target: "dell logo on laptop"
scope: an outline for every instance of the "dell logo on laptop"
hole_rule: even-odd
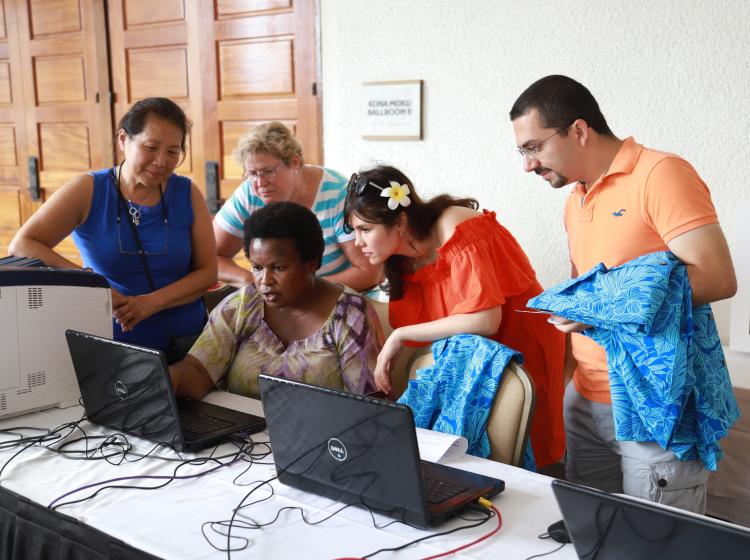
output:
[[[345,446],[339,439],[335,438],[328,439],[328,450],[332,457],[338,461],[344,461],[347,457],[347,451]]]
[[[120,400],[124,401],[128,396],[128,390],[125,384],[121,380],[117,380],[114,385],[115,393]]]

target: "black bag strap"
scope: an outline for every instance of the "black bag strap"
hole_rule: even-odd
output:
[[[133,220],[125,218],[130,225],[136,244],[147,279],[151,292],[156,291],[155,286],[147,261],[146,254],[136,227]],[[121,192],[119,196],[122,196]]]
[[[146,253],[134,222],[132,218],[124,218],[129,223],[141,260],[147,279],[150,290],[152,292],[156,291],[155,285],[147,262]],[[127,207],[125,199],[120,187],[120,175],[123,163],[120,164],[117,174],[112,170],[113,179],[115,179],[115,186],[118,196],[118,214],[117,219],[118,223],[123,209]],[[164,207],[164,195],[160,188],[161,201],[165,224],[167,223],[166,210]]]
[[[141,258],[142,265],[145,271],[151,293],[155,291],[155,285],[147,261],[146,254],[135,224],[133,220],[126,217],[125,219],[130,226],[132,234],[134,238],[138,252]],[[119,220],[122,207],[126,207],[125,200],[120,188],[119,181],[119,172],[118,174],[115,187],[118,194],[118,222]]]

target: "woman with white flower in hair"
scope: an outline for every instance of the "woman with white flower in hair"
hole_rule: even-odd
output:
[[[391,369],[404,345],[421,345],[457,334],[476,334],[491,338],[524,354],[524,366],[534,380],[537,391],[537,406],[531,434],[537,465],[542,466],[561,460],[565,448],[562,413],[564,340],[543,315],[514,312],[526,308],[526,301],[543,290],[527,257],[513,235],[496,221],[495,212],[478,212],[478,202],[470,198],[457,198],[444,194],[426,201],[420,199],[409,179],[400,170],[387,166],[379,166],[353,175],[349,181],[344,211],[347,228],[355,230],[355,243],[374,266],[384,264],[389,298],[389,320],[394,329],[379,354],[374,375],[379,390],[392,394]]]

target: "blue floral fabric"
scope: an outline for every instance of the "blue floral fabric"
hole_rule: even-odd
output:
[[[561,283],[528,301],[528,307],[551,311],[558,315],[593,326],[582,333],[600,344],[606,350],[616,437],[620,440],[655,441],[664,449],[669,449],[681,460],[700,459],[708,470],[716,470],[722,454],[718,441],[727,435],[728,429],[740,417],[710,305],[692,308],[692,294],[685,265],[673,254],[667,251],[648,254],[611,269],[601,263],[581,276]]]
[[[418,370],[416,379],[410,380],[406,390],[398,401],[412,408],[415,426],[466,437],[468,441],[467,453],[485,458],[490,456],[490,444],[486,429],[487,422],[502,374],[509,360],[514,358],[521,363],[523,359],[520,353],[495,341],[477,335],[461,334],[433,342],[431,348],[435,364]],[[533,456],[528,445],[524,461],[524,468],[535,470]]]

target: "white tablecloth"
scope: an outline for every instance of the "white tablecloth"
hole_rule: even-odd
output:
[[[158,490],[110,489],[85,502],[63,507],[59,510],[146,552],[165,558],[186,559],[223,559],[228,555],[211,547],[201,532],[205,522],[228,520],[255,481],[271,479],[276,473],[272,465],[255,464],[245,473],[249,463],[240,461],[201,478],[176,481]],[[249,538],[246,549],[232,553],[232,558],[330,558],[362,556],[384,547],[395,547],[429,533],[396,523],[384,529],[376,529],[368,511],[351,507],[319,525],[309,526],[302,521],[299,511],[283,511],[277,522],[260,530],[233,529],[233,535]],[[448,464],[506,480],[506,490],[493,500],[501,512],[504,526],[497,535],[452,557],[459,558],[522,558],[553,550],[558,543],[536,538],[562,516],[551,492],[550,478],[496,462],[466,456]],[[115,465],[102,461],[76,461],[35,446],[13,459],[3,472],[0,485],[46,506],[64,494],[82,486],[127,476],[170,475],[175,465],[152,459]],[[275,494],[271,499],[244,509],[241,513],[258,523],[271,521],[283,506],[300,506],[309,520],[317,520],[340,508],[341,504],[284,486],[274,480],[272,484]],[[379,554],[376,558],[421,558],[457,547],[490,532],[497,522],[493,519],[480,527],[437,538],[396,553]],[[41,412],[0,422],[1,427],[26,425],[52,427],[81,417],[82,409],[74,407]],[[553,555],[556,560],[576,557],[571,544]],[[130,437],[138,451],[145,452],[154,446],[148,442]],[[467,522],[453,520],[429,532],[440,532]],[[179,474],[208,470],[209,465],[184,467]],[[213,542],[222,549],[227,539],[209,530]],[[0,450],[0,466],[8,460],[16,450]],[[85,423],[87,434],[104,433],[104,429]],[[126,485],[155,485],[158,481],[122,481]],[[66,497],[70,500],[84,497],[94,491],[97,487]],[[256,490],[253,497],[268,496],[267,487]],[[229,453],[233,446],[224,444],[218,451]],[[254,441],[267,441],[266,434],[257,434]],[[375,516],[379,524],[388,523],[391,519]]]

